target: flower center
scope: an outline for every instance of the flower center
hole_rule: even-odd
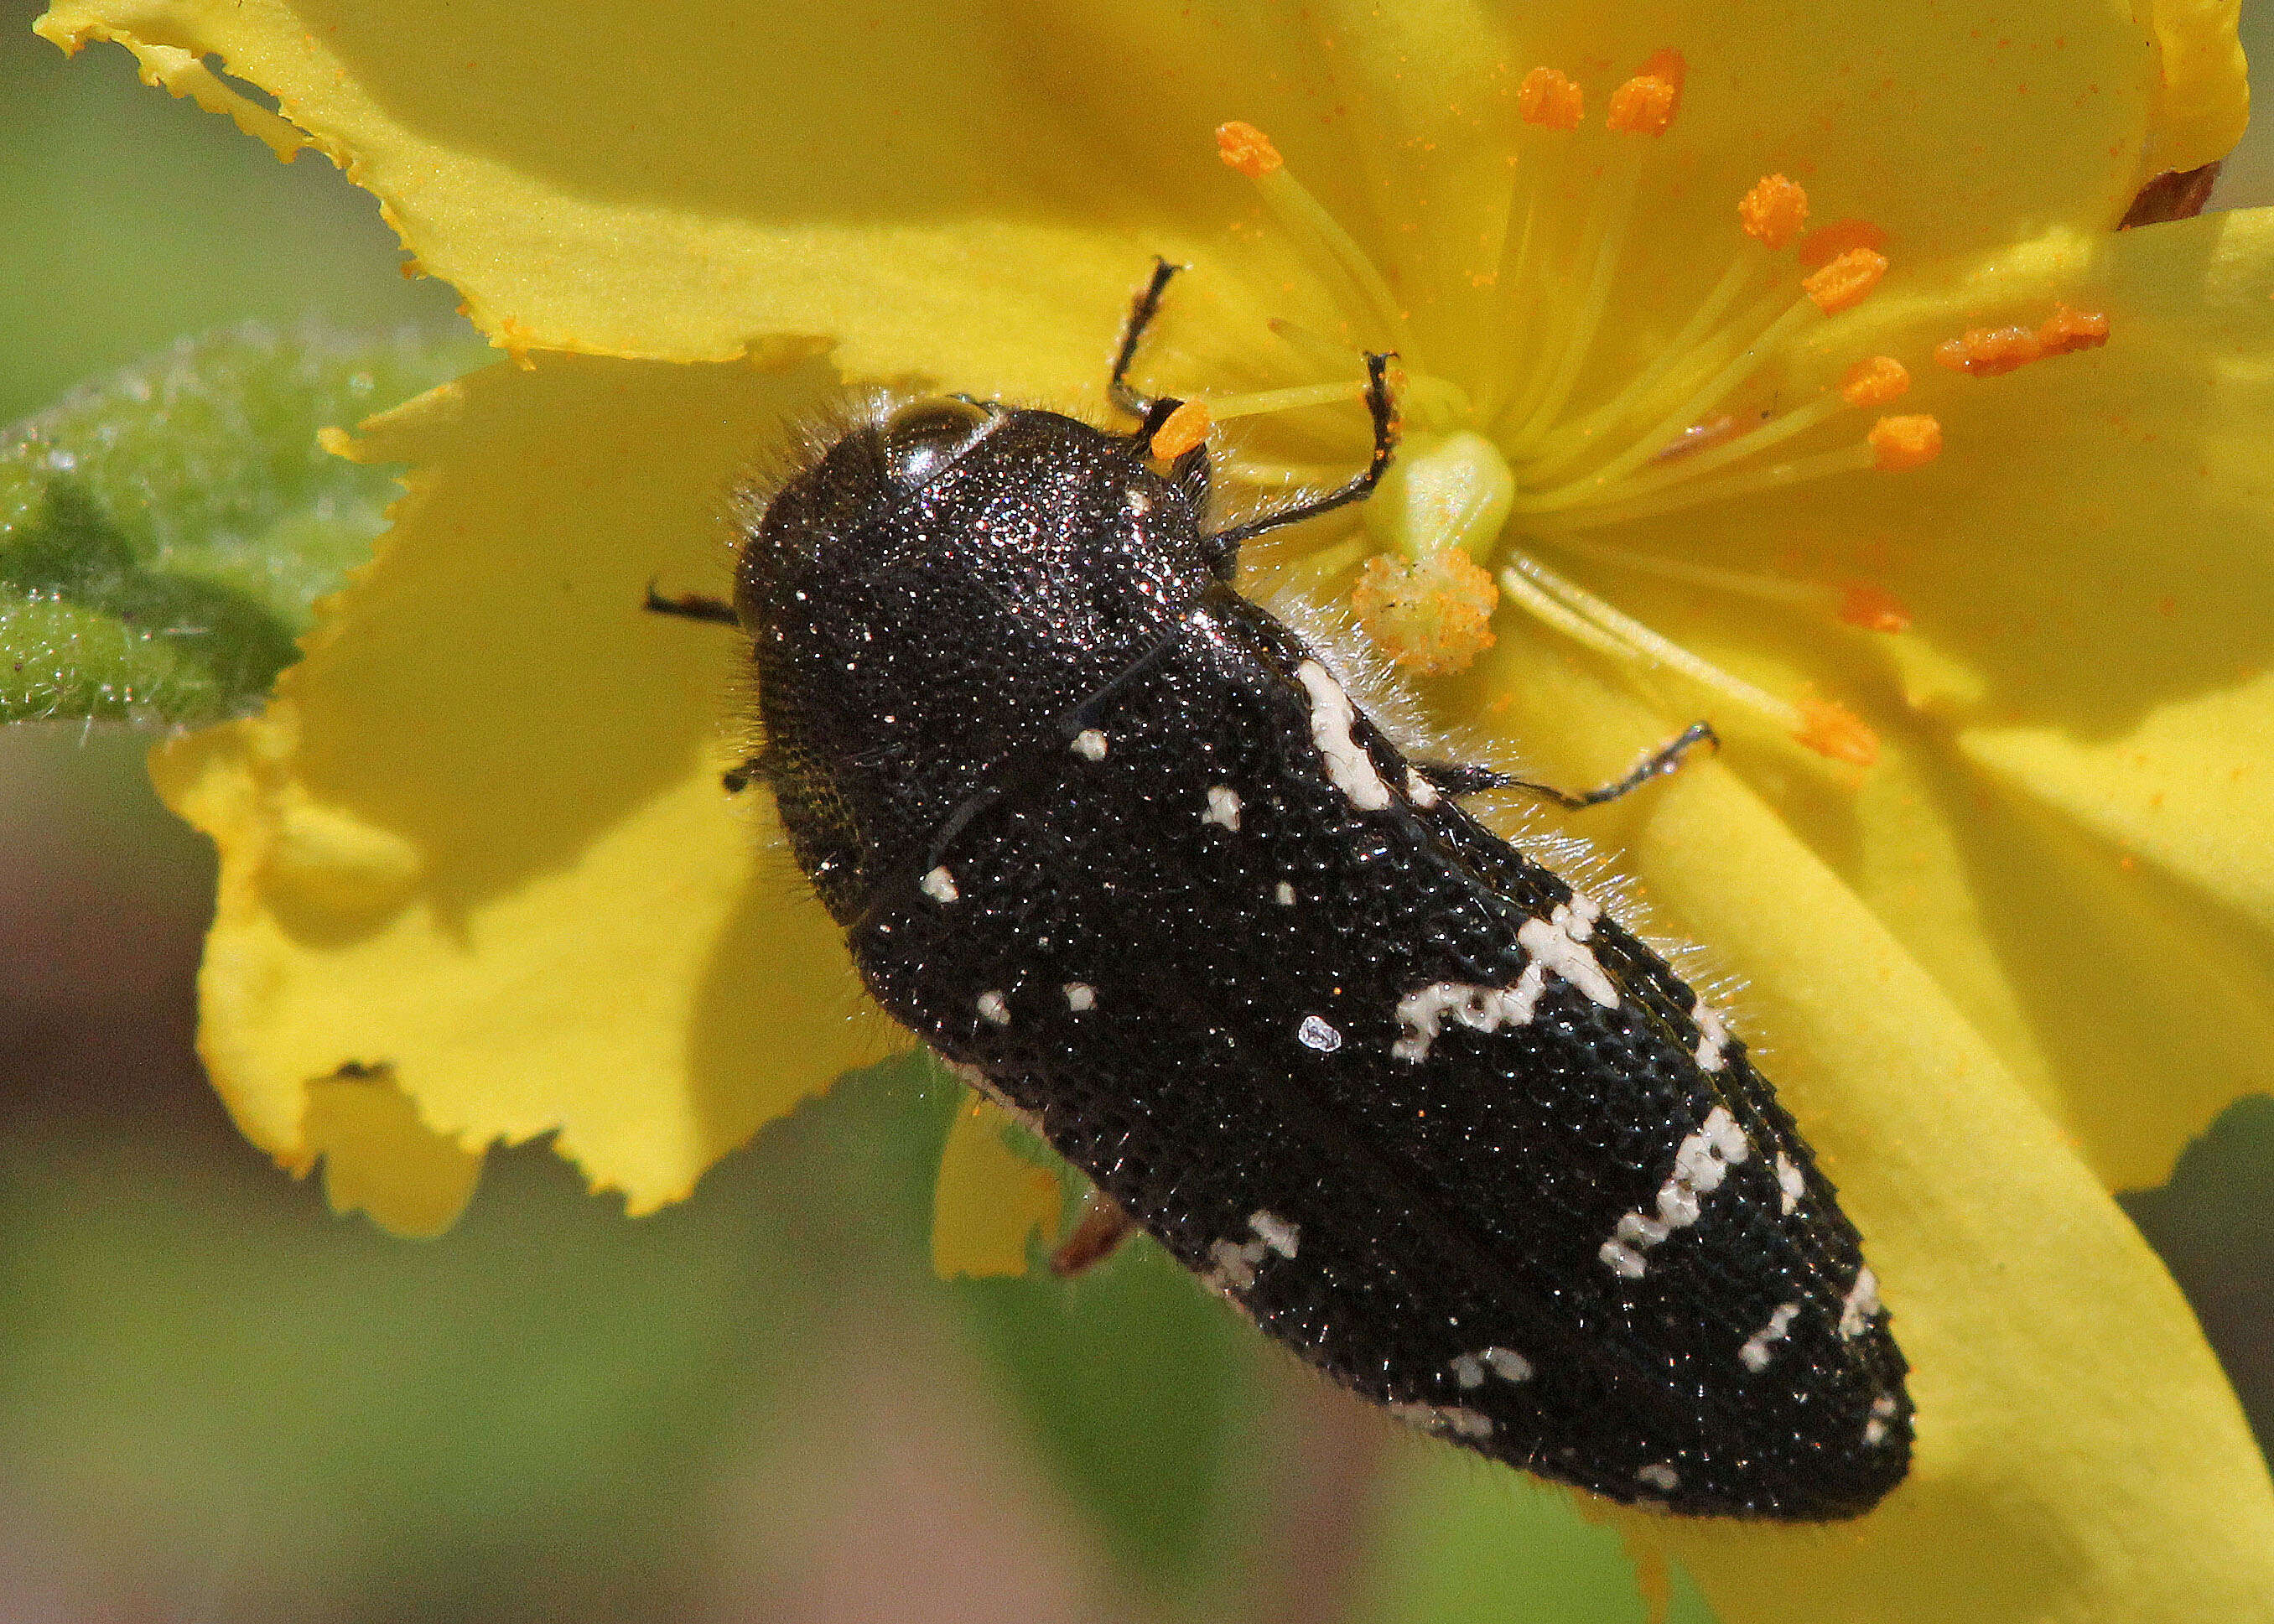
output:
[[[1461,670],[1494,641],[1491,620],[1502,601],[1614,658],[1671,669],[1765,718],[1811,749],[1863,765],[1877,755],[1870,729],[1830,701],[1773,696],[1660,635],[1535,556],[1543,548],[1749,599],[1799,607],[1871,631],[1902,630],[1909,616],[1885,591],[1770,578],[1630,552],[1596,534],[1616,525],[1845,475],[1900,473],[1934,460],[1941,426],[1924,414],[1876,415],[1908,390],[1910,374],[1894,357],[1860,355],[1836,385],[1792,404],[1758,387],[1759,376],[1818,325],[1866,298],[1887,270],[1884,235],[1865,222],[1846,221],[1808,233],[1806,192],[1781,174],[1766,177],[1737,202],[1735,257],[1667,342],[1623,378],[1600,358],[1646,166],[1680,110],[1685,68],[1678,53],[1662,51],[1611,93],[1600,127],[1589,127],[1583,87],[1555,68],[1534,68],[1518,89],[1518,144],[1504,206],[1486,222],[1486,258],[1469,279],[1491,303],[1445,368],[1423,350],[1392,287],[1354,238],[1297,178],[1263,132],[1237,122],[1216,132],[1221,158],[1253,183],[1271,220],[1330,298],[1345,336],[1332,338],[1281,320],[1272,323],[1309,380],[1203,402],[1213,421],[1359,402],[1364,387],[1359,347],[1399,352],[1404,448],[1350,538],[1314,559],[1315,568],[1359,570],[1352,601],[1370,634],[1396,660],[1424,673]],[[2105,339],[2106,320],[2061,308],[2040,328],[1970,333],[1942,347],[1939,362],[1981,376]],[[1333,465],[1239,457],[1225,464],[1233,480],[1278,487],[1335,478]],[[1852,412],[1874,419],[1841,441],[1792,455],[1787,446]]]

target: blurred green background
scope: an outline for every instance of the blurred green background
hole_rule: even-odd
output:
[[[633,1223],[539,1147],[495,1155],[469,1216],[441,1242],[403,1244],[330,1213],[237,1137],[192,1059],[192,977],[213,879],[210,850],[150,800],[135,735],[19,726],[0,741],[0,1620],[1641,1620],[1645,1612],[1616,1538],[1578,1523],[1559,1494],[1418,1440],[1295,1370],[1145,1246],[1081,1282],[939,1283],[926,1267],[930,1173],[958,1093],[910,1063],[857,1076],[712,1172],[689,1204]],[[137,84],[125,52],[98,46],[72,65],[27,31],[36,6],[0,1],[0,424],[185,335],[254,317],[287,326],[311,313],[350,328],[456,321],[448,289],[397,274],[398,249],[368,200],[312,154],[287,167],[225,123]],[[2266,1440],[2273,1437],[2274,1101],[2250,1101],[2187,1155],[2173,1186],[2131,1203],[2193,1297]],[[2274,142],[2256,140],[2230,169],[2221,202],[2274,202]],[[1673,1618],[1711,1618],[1677,1575]]]

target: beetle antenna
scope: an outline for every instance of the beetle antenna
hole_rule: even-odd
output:
[[[1174,275],[1184,267],[1156,255],[1155,268],[1148,284],[1134,296],[1124,327],[1109,381],[1109,394],[1115,405],[1133,416],[1148,420],[1154,399],[1137,391],[1127,381],[1127,374],[1143,335],[1157,315],[1166,287]]]

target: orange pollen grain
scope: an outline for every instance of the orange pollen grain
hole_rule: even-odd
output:
[[[1154,458],[1169,462],[1205,442],[1212,424],[1206,406],[1199,401],[1186,401],[1177,406],[1153,435],[1148,447]]]
[[[1801,239],[1795,252],[1803,267],[1815,270],[1853,249],[1884,250],[1887,242],[1886,233],[1868,221],[1849,218],[1841,220],[1808,234]]]
[[[1860,303],[1878,284],[1888,268],[1888,259],[1875,250],[1858,247],[1841,253],[1802,280],[1803,289],[1826,315],[1837,314]]]
[[[1611,94],[1605,124],[1612,132],[1654,136],[1662,135],[1672,121],[1679,96],[1679,86],[1667,79],[1645,73],[1627,80]]]
[[[1517,96],[1520,117],[1528,124],[1565,132],[1576,129],[1584,118],[1585,101],[1583,87],[1557,69],[1542,66],[1531,70],[1519,86]]]
[[[1808,216],[1808,200],[1804,189],[1781,173],[1761,177],[1739,202],[1738,212],[1742,229],[1773,251],[1781,249],[1799,233]]]
[[[2039,327],[2036,335],[2045,355],[2059,355],[2101,346],[2108,341],[2110,320],[2105,312],[2080,312],[2057,300],[2051,316]]]
[[[1847,370],[1839,384],[1840,393],[1849,405],[1859,407],[1875,407],[1892,402],[1906,393],[1910,384],[1908,370],[1894,357],[1876,355],[1859,361]]]
[[[1939,421],[1931,415],[1920,414],[1883,417],[1877,421],[1866,438],[1874,454],[1874,467],[1882,471],[1900,471],[1920,467],[1934,460],[1941,451],[1943,437]]]
[[[1237,119],[1220,125],[1216,133],[1221,161],[1251,180],[1259,180],[1284,167],[1284,159],[1268,136],[1256,126]]]
[[[1489,622],[1500,594],[1492,575],[1455,546],[1415,560],[1392,554],[1377,554],[1367,560],[1350,599],[1354,612],[1374,643],[1399,665],[1422,674],[1450,674],[1465,669],[1496,641]]]
[[[2066,354],[2105,344],[2110,323],[2105,313],[2079,312],[2058,301],[2052,314],[2035,330],[2017,325],[1993,329],[1973,328],[1937,346],[1934,358],[1944,367],[1976,377],[1997,377],[2048,356]]]
[[[1794,734],[1798,742],[1821,755],[1860,767],[1870,767],[1878,758],[1879,747],[1876,733],[1855,714],[1834,702],[1803,695],[1796,703],[1804,725]]]
[[[1867,630],[1891,634],[1907,631],[1913,622],[1909,608],[1886,589],[1866,583],[1856,583],[1844,586],[1839,618],[1843,623]]]
[[[1939,365],[1975,377],[1997,377],[2042,357],[2043,350],[2033,331],[2017,325],[1996,329],[1970,328],[1958,337],[1939,343],[1933,355]]]

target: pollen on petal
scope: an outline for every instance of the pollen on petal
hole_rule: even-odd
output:
[[[1284,166],[1283,158],[1269,137],[1255,125],[1234,119],[1219,126],[1216,132],[1220,158],[1227,165],[1252,180],[1258,180]]]
[[[1517,98],[1520,115],[1525,123],[1559,131],[1574,130],[1584,119],[1585,102],[1583,87],[1557,69],[1542,66],[1531,69],[1518,87]]]
[[[1919,467],[1933,461],[1942,449],[1942,429],[1938,420],[1929,414],[1882,417],[1866,436],[1874,455],[1874,467],[1882,471],[1900,471]]]
[[[1772,250],[1781,250],[1799,234],[1808,216],[1808,200],[1804,189],[1781,173],[1763,177],[1739,202],[1738,211],[1742,229]]]
[[[1909,388],[1909,373],[1901,362],[1888,356],[1873,356],[1854,364],[1843,375],[1839,387],[1841,396],[1850,406],[1874,407],[1886,404],[1901,396]]]
[[[1883,251],[1888,241],[1886,232],[1867,221],[1846,217],[1802,237],[1795,252],[1803,267],[1813,270],[1856,248]]]
[[[1186,401],[1176,407],[1155,432],[1148,445],[1152,455],[1159,461],[1171,462],[1205,442],[1212,424],[1207,406],[1198,401]]]
[[[1802,289],[1826,315],[1837,314],[1857,304],[1876,287],[1889,267],[1888,259],[1875,250],[1858,247],[1843,252],[1803,279]]]
[[[2111,325],[2105,312],[2080,312],[2057,300],[2052,314],[2039,327],[2036,335],[2046,356],[2061,355],[2104,345],[2107,341]]]
[[[1869,767],[1876,762],[1879,749],[1877,735],[1860,718],[1835,702],[1803,695],[1796,703],[1804,725],[1795,735],[1798,742],[1821,755],[1860,767]]]
[[[1891,634],[1907,631],[1913,622],[1909,606],[1885,588],[1864,583],[1850,583],[1844,587],[1839,619],[1846,624],[1867,630]]]
[[[1384,553],[1368,559],[1352,596],[1352,607],[1368,635],[1396,663],[1422,674],[1447,674],[1463,670],[1496,641],[1488,621],[1500,595],[1493,576],[1457,547],[1446,547],[1418,559]]]
[[[1647,72],[1627,80],[1611,94],[1605,124],[1612,132],[1654,136],[1662,135],[1672,121],[1679,98],[1679,84]]]
[[[2042,357],[2044,349],[2034,331],[2018,325],[1997,328],[1969,328],[1959,336],[1939,343],[1933,353],[1938,365],[1974,377],[1994,377],[2006,373]]]

